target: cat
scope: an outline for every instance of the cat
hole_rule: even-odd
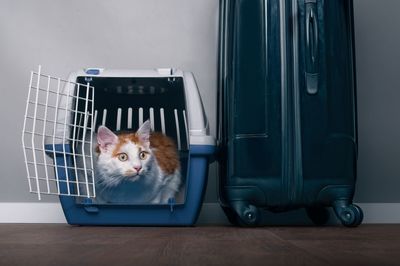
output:
[[[167,204],[168,200],[175,197],[179,190],[181,183],[181,173],[179,157],[174,141],[162,133],[156,132],[151,132],[151,125],[149,119],[139,127],[136,133],[120,133],[116,134],[104,126],[99,126],[96,137],[97,141],[95,164],[96,196],[99,202],[104,202],[144,204]]]

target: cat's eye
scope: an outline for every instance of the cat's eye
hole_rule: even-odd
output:
[[[147,157],[147,153],[142,151],[142,152],[139,153],[139,157],[141,160],[145,160]]]
[[[121,153],[118,155],[118,159],[121,161],[126,161],[128,159],[128,155],[125,153]]]

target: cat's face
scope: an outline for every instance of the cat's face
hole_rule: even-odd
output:
[[[150,149],[150,144],[149,140],[150,136],[150,122],[145,122],[136,133],[117,135],[104,126],[99,127],[97,135],[97,139],[100,155],[99,153],[97,165],[99,170],[103,172],[103,182],[110,186],[117,185],[124,180],[128,180],[134,182],[138,180],[151,170],[152,162],[154,160],[153,155]]]

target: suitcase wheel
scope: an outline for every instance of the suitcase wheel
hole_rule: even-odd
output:
[[[245,227],[257,226],[259,224],[260,220],[260,213],[259,209],[255,206],[246,202],[242,201],[233,201],[235,202],[231,202],[231,204],[235,218],[235,222],[232,224],[236,224]]]
[[[326,207],[320,206],[315,206],[311,207],[307,207],[306,210],[307,214],[309,218],[315,225],[320,226],[324,225],[328,222],[330,217],[330,213],[328,209]]]
[[[350,204],[350,205],[342,207],[336,208],[335,209],[337,216],[345,227],[355,227],[361,224],[361,223],[363,219],[363,213],[362,209],[358,206],[354,204]]]

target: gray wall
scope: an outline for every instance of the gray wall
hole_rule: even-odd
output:
[[[400,18],[399,14],[400,6],[400,0],[383,0],[379,1],[369,0],[354,0],[356,49],[357,66],[358,98],[359,137],[359,156],[358,173],[359,177],[355,200],[359,202],[400,202],[400,195],[399,191],[400,185],[400,103]]]
[[[45,72],[52,75],[66,77],[70,71],[85,67],[96,66],[108,68],[133,68],[176,67],[194,72],[200,89],[213,134],[215,134],[217,33],[218,0],[158,0],[80,1],[42,0],[38,1],[2,0],[0,4],[0,133],[1,138],[0,163],[0,202],[17,202],[36,201],[36,197],[29,194],[20,141],[24,109],[29,79],[29,71],[41,64]],[[367,0],[355,0],[355,13],[358,78],[359,130],[360,155],[359,160],[359,178],[357,186],[356,202],[400,202],[399,184],[400,159],[400,127],[399,122],[400,106],[397,102],[400,97],[400,50],[400,32],[398,26],[400,22],[400,1],[394,0],[377,1]],[[216,165],[212,165],[205,202],[217,202],[216,175]],[[55,201],[55,198],[46,197],[44,201]]]

